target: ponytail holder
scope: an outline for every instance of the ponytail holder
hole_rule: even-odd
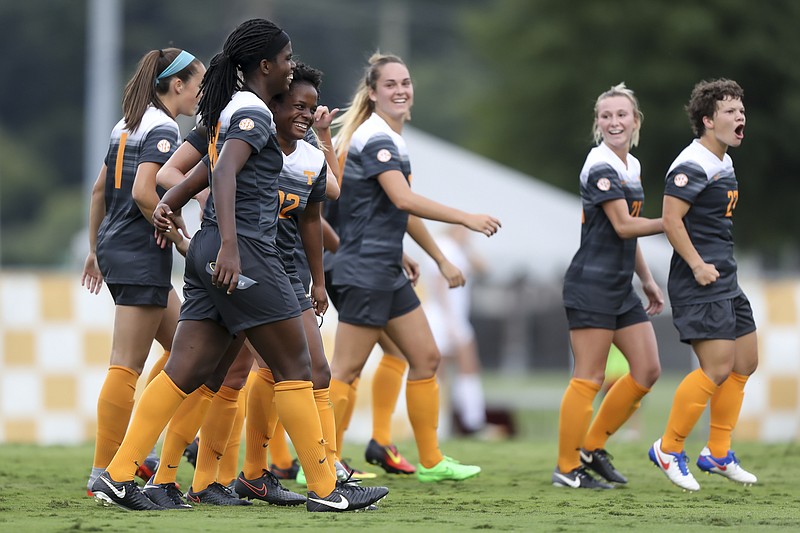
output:
[[[179,72],[188,66],[196,57],[184,50],[183,49],[175,58],[166,69],[157,76],[155,82],[156,86],[160,80],[167,78]]]

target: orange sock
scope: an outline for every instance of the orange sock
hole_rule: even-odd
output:
[[[435,376],[427,379],[407,381],[406,386],[406,395],[408,415],[414,434],[419,456],[420,463],[426,468],[431,468],[443,460],[443,455],[439,449],[437,432],[439,409],[439,389],[437,380]]]
[[[696,369],[685,377],[679,385],[675,394],[666,429],[662,439],[661,448],[664,453],[680,453],[684,448],[684,441],[701,416],[711,398],[719,387],[700,369]]]
[[[331,379],[329,391],[329,395],[334,413],[336,432],[337,453],[341,454],[344,433],[349,422],[348,414],[352,417],[352,409],[350,405],[350,400],[352,389],[351,385],[335,379]]]
[[[100,468],[106,468],[116,453],[125,435],[134,405],[134,396],[136,385],[139,375],[131,369],[117,365],[109,367],[105,380],[100,392],[97,403],[97,428],[93,467]]]
[[[744,396],[744,388],[749,376],[732,372],[727,379],[717,390],[710,400],[710,429],[708,445],[713,457],[725,457],[731,447],[731,434],[738,420]]]
[[[119,449],[106,470],[114,481],[123,482],[133,480],[138,464],[152,448],[164,428],[187,396],[169,377],[163,370],[146,388],[142,395],[128,431]]]
[[[270,440],[269,452],[270,462],[279,468],[286,469],[290,469],[293,459],[288,444],[285,431],[281,422],[278,420],[275,426],[275,429]]]
[[[637,383],[629,373],[618,379],[605,396],[591,425],[586,436],[583,447],[588,450],[604,449],[608,438],[612,435],[625,423],[641,404],[641,400],[650,390]]]
[[[581,466],[579,451],[584,442],[593,412],[592,402],[602,386],[591,381],[582,379],[572,378],[569,383],[561,402],[559,421],[558,470],[564,473],[569,472]]]
[[[176,482],[177,469],[186,446],[193,441],[206,416],[215,394],[204,385],[187,396],[169,422],[162,447],[160,458],[160,466],[153,481],[158,484]]]
[[[163,370],[170,355],[170,350],[164,350],[162,356],[156,361],[149,374],[147,379],[146,384],[148,384]]]
[[[219,464],[228,442],[236,414],[240,390],[222,386],[211,403],[208,413],[200,430],[200,437],[196,467],[192,483],[192,491],[197,492],[202,491],[212,483],[218,480]]]
[[[336,476],[328,466],[324,440],[313,393],[313,384],[309,381],[283,381],[275,384],[275,404],[279,417],[291,439],[308,482],[308,489],[321,497],[328,496],[335,488]]]
[[[243,388],[239,391],[236,414],[229,439],[219,465],[219,483],[226,485],[235,480],[239,472],[239,460],[242,431],[246,414],[246,407],[250,384],[250,380],[255,376],[255,372],[251,372],[247,382]]]
[[[392,444],[391,420],[402,385],[404,375],[408,365],[405,360],[388,354],[384,354],[374,374],[372,384],[372,438],[382,445]]]
[[[273,410],[274,386],[274,379],[270,370],[265,368],[260,368],[251,384],[251,389],[248,396],[247,415],[245,422],[246,431],[246,450],[243,471],[245,478],[254,479],[263,475],[263,470],[268,468],[267,457],[267,451],[271,434],[269,428],[270,415]]]
[[[330,399],[329,388],[313,390],[313,393],[322,431],[323,438],[326,443],[325,447],[326,455],[328,459],[327,463],[332,473],[336,476],[335,463],[337,455],[335,441],[336,437],[335,420],[332,405]]]

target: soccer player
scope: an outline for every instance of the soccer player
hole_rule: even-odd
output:
[[[199,85],[205,71],[203,64],[188,52],[173,48],[149,51],[140,61],[134,74],[125,87],[123,98],[123,117],[113,129],[108,152],[92,191],[89,222],[90,251],[85,262],[81,282],[90,292],[99,293],[104,279],[115,302],[115,315],[110,365],[97,402],[97,428],[94,459],[87,486],[90,492],[94,482],[114,456],[127,429],[133,407],[135,387],[154,339],[169,353],[178,318],[180,300],[171,285],[172,247],[160,247],[153,236],[152,213],[163,190],[156,187],[156,173],[179,145],[179,129],[174,117],[182,115],[192,116],[197,105]],[[176,231],[168,237],[185,256],[189,240]],[[166,357],[156,366],[163,367]]]
[[[606,489],[614,487],[591,476],[587,469],[592,470],[609,482],[626,484],[627,480],[613,465],[605,444],[639,406],[642,399],[661,374],[655,335],[648,316],[662,311],[664,304],[662,291],[655,282],[638,246],[637,238],[662,232],[662,220],[639,217],[644,200],[640,163],[629,151],[638,144],[643,117],[633,91],[621,83],[602,93],[595,102],[593,129],[596,146],[589,152],[580,174],[580,187],[583,210],[580,246],[565,275],[563,293],[574,360],[573,374],[563,397],[560,410],[558,460],[551,481],[556,487]],[[603,383],[606,364],[612,342],[620,349],[630,364],[630,372],[617,381],[605,396],[594,421],[592,404]],[[633,287],[632,282],[634,271],[639,278],[648,301],[646,309]]]
[[[674,249],[670,267],[668,289],[673,312],[673,321],[682,342],[691,344],[701,366],[687,375],[676,390],[665,433],[649,449],[649,458],[674,483],[685,490],[696,491],[701,487],[688,468],[684,445],[687,437],[710,401],[710,431],[707,445],[700,453],[696,466],[702,471],[719,475],[743,484],[756,484],[756,476],[742,468],[731,446],[731,434],[738,419],[748,378],[756,369],[758,362],[756,327],[749,301],[738,284],[736,263],[733,254],[733,215],[739,196],[737,177],[727,149],[740,146],[744,137],[745,119],[742,88],[733,80],[717,79],[696,84],[686,108],[695,138],[675,159],[667,172],[663,208],[664,230]]]
[[[464,225],[489,237],[499,230],[500,220],[487,215],[471,214],[437,203],[413,192],[409,184],[411,173],[406,144],[400,133],[413,105],[413,86],[409,72],[402,60],[396,56],[375,54],[347,112],[341,118],[341,129],[337,136],[337,155],[347,157],[343,172],[342,194],[339,203],[339,229],[340,245],[333,259],[332,283],[339,293],[339,320],[331,369],[333,378],[350,385],[358,376],[383,329],[408,359],[407,404],[420,459],[415,473],[420,481],[461,480],[476,476],[481,467],[462,464],[441,454],[437,436],[439,391],[436,376],[440,356],[419,301],[402,269],[402,239],[408,227],[426,218]],[[336,397],[332,390],[332,399],[338,417],[348,409],[348,396]]]
[[[213,145],[211,152],[211,194],[201,230],[193,237],[187,256],[184,302],[172,352],[164,371],[148,385],[123,443],[108,468],[92,486],[96,498],[131,510],[164,509],[148,500],[132,480],[138,459],[152,444],[186,397],[214,376],[224,376],[232,362],[221,357],[231,343],[231,334],[244,333],[259,355],[268,363],[276,380],[274,402],[309,479],[308,511],[348,511],[367,507],[386,495],[389,489],[340,483],[328,465],[322,432],[312,389],[311,366],[299,305],[275,244],[276,223],[279,212],[278,177],[284,163],[268,103],[273,96],[288,90],[294,66],[290,36],[266,19],[251,19],[238,26],[227,38],[222,51],[213,58],[203,80],[199,111]],[[168,222],[174,210],[205,187],[203,180],[186,180],[167,192],[154,213],[161,231],[175,230]]]

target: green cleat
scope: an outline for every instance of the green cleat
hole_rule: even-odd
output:
[[[432,468],[426,468],[418,463],[416,474],[419,481],[424,482],[436,482],[448,480],[461,481],[476,476],[481,472],[481,467],[472,465],[464,465],[449,457],[445,456],[444,459]]]

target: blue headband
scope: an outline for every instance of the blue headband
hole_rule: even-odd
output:
[[[159,74],[154,82],[157,84],[159,80],[167,78],[181,71],[182,70],[195,60],[195,56],[183,50],[175,58],[166,69]]]

